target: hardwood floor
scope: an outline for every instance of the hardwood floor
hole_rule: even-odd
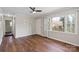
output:
[[[3,37],[3,39],[2,43],[0,47],[0,51],[3,52],[75,52],[79,51],[79,47],[75,46],[65,43],[55,40],[40,36],[41,35],[32,35],[30,36],[29,36],[18,38],[15,39],[15,38],[11,36],[5,37]]]

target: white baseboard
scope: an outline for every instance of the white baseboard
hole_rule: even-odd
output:
[[[55,38],[47,37],[49,38],[60,41],[66,43],[76,46],[79,46],[79,45],[74,43],[63,40]],[[42,35],[40,35],[46,37],[48,36]]]
[[[63,40],[62,40],[55,38],[50,38],[52,39],[60,41],[66,43],[76,46],[79,46],[79,45],[74,43]]]

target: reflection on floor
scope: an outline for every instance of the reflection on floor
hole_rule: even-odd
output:
[[[79,51],[79,47],[78,47],[65,43],[55,40],[51,39],[38,35],[29,35],[31,36],[27,36],[19,38],[16,39],[12,36],[3,37],[3,39],[2,43],[0,47],[0,51],[5,52],[75,52]]]

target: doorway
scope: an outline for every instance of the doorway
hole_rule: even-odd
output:
[[[4,22],[4,36],[15,36],[15,30],[14,17],[12,16],[3,16]]]

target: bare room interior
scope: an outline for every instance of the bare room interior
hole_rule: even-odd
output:
[[[79,7],[0,7],[0,52],[79,52]]]

